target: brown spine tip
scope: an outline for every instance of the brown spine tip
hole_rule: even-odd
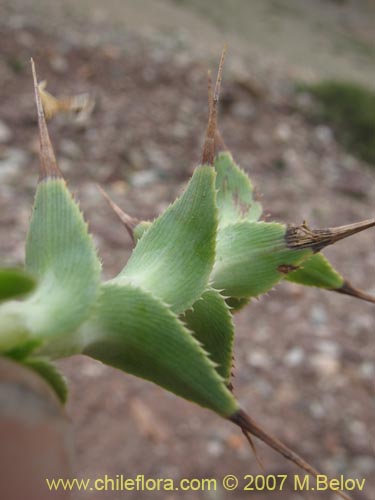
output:
[[[101,186],[97,184],[97,187],[109,205],[122,223],[125,227],[134,243],[135,241],[134,232],[134,228],[138,225],[140,221],[136,218],[134,218],[125,213],[109,196],[103,189]]]
[[[31,58],[31,64],[35,94],[35,98],[37,110],[40,141],[40,167],[39,182],[49,177],[56,178],[61,178],[63,177],[58,167],[49,135],[38,85],[34,61]]]
[[[375,218],[355,223],[334,228],[320,229],[310,229],[305,222],[299,226],[289,226],[287,229],[285,238],[288,247],[292,249],[311,249],[315,254],[325,247],[357,233],[375,226]]]
[[[213,90],[212,77],[212,73],[210,69],[207,72],[207,81],[208,99],[208,104],[209,114],[210,114],[212,106],[213,96]]]
[[[375,304],[375,296],[369,294],[352,286],[350,282],[344,280],[344,284],[339,288],[333,290],[339,293],[347,295]]]
[[[214,151],[215,155],[225,151],[229,151],[224,141],[220,132],[216,126],[216,129],[214,139]],[[212,78],[211,71],[209,70],[207,75],[208,87],[208,99],[209,113],[211,113],[211,111],[213,100],[213,93]]]
[[[213,165],[215,154],[215,137],[217,133],[217,108],[219,99],[223,68],[226,51],[226,47],[224,47],[221,56],[214,92],[212,92],[212,86],[210,72],[208,77],[209,107],[209,116],[202,156],[202,164]]]
[[[321,474],[312,466],[292,450],[279,440],[268,433],[248,415],[244,411],[240,409],[228,419],[240,428],[247,438],[253,449],[252,441],[249,435],[253,435],[275,450],[277,452],[311,475],[315,478]],[[346,500],[351,500],[351,497],[340,491],[332,490],[333,491]]]
[[[245,429],[241,429],[243,434],[248,442],[252,450],[255,457],[257,463],[263,475],[267,475],[266,474],[265,468],[261,459],[258,453],[254,442],[252,438],[250,433],[248,433]]]

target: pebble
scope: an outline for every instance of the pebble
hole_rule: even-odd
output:
[[[268,382],[260,378],[252,381],[256,390],[261,396],[265,398],[269,398],[272,397],[275,391],[275,388]]]
[[[50,64],[53,70],[57,73],[64,73],[68,70],[69,66],[67,60],[62,56],[58,54],[57,55],[53,55],[50,59]]]
[[[10,128],[6,125],[4,121],[0,120],[0,144],[3,144],[8,142],[12,139],[13,135],[13,134]]]
[[[325,324],[327,320],[327,315],[323,307],[319,305],[315,305],[311,307],[310,315],[310,319],[314,326],[320,326]]]
[[[357,470],[361,471],[362,474],[369,474],[374,473],[375,469],[375,462],[373,456],[372,456],[365,455],[354,458],[354,466]]]
[[[319,142],[324,146],[329,146],[332,144],[333,138],[333,133],[331,128],[325,125],[321,125],[316,127],[315,132],[316,137]]]
[[[35,42],[35,38],[31,33],[26,30],[24,30],[19,33],[17,38],[20,44],[29,49],[33,46]]]
[[[340,368],[340,362],[336,358],[324,353],[314,354],[310,359],[310,362],[313,367],[318,375],[324,377],[330,377],[335,375],[339,372]]]
[[[150,144],[147,149],[147,153],[148,161],[149,165],[152,165],[156,170],[163,171],[167,171],[172,167],[170,159],[166,155],[162,150]]]
[[[291,127],[286,123],[279,123],[276,128],[275,131],[275,138],[281,142],[283,142],[287,143],[291,139],[292,133]]]
[[[71,160],[67,158],[63,157],[60,157],[58,161],[59,167],[64,176],[65,175],[73,170],[74,170],[74,166]]]
[[[358,420],[354,420],[350,422],[349,426],[350,432],[358,436],[363,436],[367,435],[367,429],[365,424],[364,423],[364,422]]]
[[[69,139],[62,139],[60,143],[60,151],[66,156],[72,159],[75,159],[80,157],[82,152],[81,153],[81,149],[78,145],[78,144],[73,141]]]
[[[363,379],[373,380],[374,374],[374,365],[372,362],[368,361],[367,361],[365,362],[364,362],[360,365],[359,370],[360,374]]]
[[[301,163],[299,156],[296,151],[292,148],[289,148],[284,151],[282,155],[282,159],[287,166],[287,167],[292,168],[297,168]]]
[[[174,57],[173,61],[174,65],[178,67],[179,69],[183,69],[188,68],[188,66],[192,64],[192,59],[191,54],[187,51],[182,52],[182,51],[175,54]]]
[[[103,201],[102,196],[94,182],[86,182],[85,184],[81,185],[80,190],[80,197],[82,201],[84,200],[86,207],[96,207],[98,203],[100,203]]]
[[[255,367],[266,367],[270,365],[270,358],[266,353],[266,352],[260,349],[256,349],[249,353],[246,357],[248,364]]]
[[[26,152],[20,149],[16,148],[8,148],[2,153],[0,153],[0,179],[2,182],[13,177],[20,175],[20,171],[25,167],[28,160],[28,156]]]
[[[340,349],[339,345],[335,342],[327,340],[322,340],[318,342],[316,346],[318,350],[324,353],[333,357],[337,357],[340,353]]]
[[[291,406],[296,400],[298,396],[294,386],[290,383],[282,382],[277,388],[275,396],[275,400],[277,405],[282,406]]]
[[[91,360],[88,362],[86,362],[81,365],[81,374],[89,378],[97,378],[101,376],[105,370],[105,368],[103,364],[96,362],[92,362]]]
[[[222,443],[218,440],[210,440],[207,445],[207,450],[209,454],[210,455],[216,458],[222,455],[224,451],[224,447]]]
[[[303,111],[311,111],[314,105],[314,101],[312,95],[306,92],[302,92],[297,94],[296,98],[297,106]]]
[[[309,410],[311,414],[314,418],[318,418],[318,419],[323,417],[326,415],[326,411],[323,405],[317,401],[312,401],[309,405]]]
[[[146,165],[146,160],[145,155],[141,150],[134,148],[130,148],[128,152],[126,154],[126,159],[128,163],[130,168],[134,170],[143,170]]]
[[[256,114],[256,109],[250,102],[238,101],[232,105],[231,110],[233,116],[241,119],[245,119],[245,120],[254,118]]]
[[[303,349],[299,347],[294,347],[288,351],[285,357],[285,362],[288,366],[292,367],[300,365],[304,360],[305,358],[305,353]]]
[[[171,131],[173,136],[178,139],[184,139],[187,137],[188,137],[189,132],[189,128],[188,126],[181,123],[176,123]]]
[[[139,188],[151,185],[156,182],[159,178],[159,176],[157,172],[153,170],[141,170],[143,171],[136,172],[131,176],[130,180],[130,184],[135,187]]]
[[[143,79],[146,81],[144,82],[151,83],[157,81],[158,75],[157,69],[153,67],[147,67],[147,66],[143,69],[142,73]]]

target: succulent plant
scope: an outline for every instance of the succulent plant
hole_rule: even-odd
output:
[[[210,109],[201,165],[196,168],[183,194],[152,222],[138,220],[127,215],[107,197],[109,202],[129,231],[135,244],[131,257],[118,275],[109,281],[101,282],[101,264],[83,216],[68,189],[57,164],[49,136],[34,66],[32,62],[40,139],[40,175],[26,245],[25,269],[0,269],[0,355],[12,358],[39,373],[55,390],[62,402],[66,400],[67,391],[64,380],[53,364],[53,360],[80,353],[154,383],[179,396],[209,409],[239,426],[253,448],[252,435],[256,436],[304,470],[315,476],[319,473],[294,452],[264,430],[240,406],[233,394],[231,381],[234,332],[233,313],[254,298],[267,292],[283,279],[306,285],[341,292],[374,302],[374,298],[354,288],[337,272],[320,252],[324,247],[355,233],[375,225],[374,219],[337,228],[313,230],[304,223],[298,227],[260,220],[262,208],[248,175],[236,165],[217,128],[217,109],[223,61],[223,55],[214,92],[210,91]]]

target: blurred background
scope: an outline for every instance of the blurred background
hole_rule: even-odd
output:
[[[300,224],[305,218],[312,227],[330,227],[369,218],[374,209],[375,31],[375,3],[371,0],[105,0],[0,0],[0,262],[11,265],[23,263],[24,243],[37,178],[38,162],[38,137],[29,59],[35,58],[39,79],[48,81],[47,89],[57,97],[88,93],[95,106],[92,112],[78,118],[71,113],[57,115],[49,124],[60,167],[81,204],[103,261],[105,277],[111,277],[122,268],[131,251],[131,241],[94,186],[98,182],[126,212],[139,218],[155,218],[181,191],[199,160],[207,118],[207,68],[215,71],[223,44],[229,43],[220,106],[220,127],[227,145],[263,195],[262,202],[271,219]],[[321,470],[334,477],[367,478],[365,491],[352,493],[355,499],[370,499],[371,485],[375,488],[372,437],[375,431],[372,405],[374,365],[371,337],[375,327],[373,306],[336,294],[284,283],[266,297],[254,302],[236,316],[237,333],[234,387],[236,395],[252,416]],[[67,411],[74,426],[76,449],[76,476],[93,478],[123,474],[128,477],[221,478],[227,474],[243,475],[260,473],[245,438],[227,422],[152,385],[80,356],[59,362],[71,388]],[[374,240],[370,230],[327,250],[326,254],[353,285],[374,292]],[[161,498],[168,500],[248,498],[249,492],[126,492],[126,499]],[[258,449],[268,474],[299,473],[297,469],[260,443]],[[290,481],[283,492],[257,492],[255,497],[298,500],[333,497],[332,493],[294,492]],[[125,492],[76,492],[72,498],[121,499]]]

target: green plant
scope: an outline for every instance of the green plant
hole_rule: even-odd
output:
[[[373,165],[375,164],[375,142],[374,138],[375,130],[375,92],[363,86],[354,83],[337,81],[325,81],[314,84],[304,84],[300,86],[301,90],[309,92],[313,96],[317,102],[318,106],[314,108],[313,115],[313,119],[326,121],[332,126],[336,133],[338,140],[349,150],[365,161]]]
[[[26,246],[26,270],[0,270],[0,353],[28,366],[47,380],[64,402],[67,393],[63,378],[50,361],[79,352],[157,384],[175,394],[209,409],[239,426],[253,447],[251,435],[255,435],[288,459],[316,477],[318,472],[294,452],[266,432],[241,409],[231,390],[234,327],[232,314],[252,298],[268,291],[283,279],[311,286],[335,290],[374,302],[372,297],[356,290],[339,275],[319,252],[324,247],[357,232],[375,225],[375,219],[334,229],[312,230],[305,224],[294,226],[259,221],[262,211],[249,178],[234,162],[217,129],[216,118],[222,67],[222,59],[214,94],[210,98],[210,111],[201,165],[196,168],[186,190],[165,212],[152,222],[140,222],[124,213],[109,200],[136,243],[131,257],[119,275],[105,283],[100,280],[100,263],[82,215],[67,187],[55,159],[45,120],[34,68],[33,72],[40,136],[40,174]]]

